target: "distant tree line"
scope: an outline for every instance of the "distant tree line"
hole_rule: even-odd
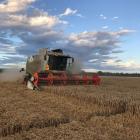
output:
[[[118,76],[131,77],[140,77],[140,73],[126,73],[120,72],[122,73],[115,72],[117,73],[112,72],[108,72],[98,71],[97,73],[101,76]]]

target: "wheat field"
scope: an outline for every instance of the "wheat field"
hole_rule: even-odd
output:
[[[85,86],[62,86],[46,87],[41,90],[43,91],[36,91],[28,90],[20,81],[14,82],[0,82],[0,140],[139,140],[140,138],[140,78],[107,77],[103,77],[101,86],[95,86],[91,85]]]

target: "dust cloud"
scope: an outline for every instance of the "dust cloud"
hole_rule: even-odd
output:
[[[79,59],[75,59],[73,64],[72,65],[67,71],[72,74],[80,74],[82,71],[82,63]]]
[[[22,80],[25,74],[25,72],[20,72],[20,70],[18,69],[8,69],[4,70],[1,74],[0,72],[0,81],[5,82],[9,81],[7,82],[11,81],[10,82],[21,80]]]

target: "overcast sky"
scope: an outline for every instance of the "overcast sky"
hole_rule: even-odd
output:
[[[82,64],[84,69],[94,70],[98,70],[124,72],[140,72],[140,10],[139,8],[140,4],[140,0],[0,0],[0,67],[21,67],[25,65],[26,57],[37,52],[39,48],[43,48],[46,47],[51,49],[58,48],[62,48],[66,53],[71,55],[79,59]]]

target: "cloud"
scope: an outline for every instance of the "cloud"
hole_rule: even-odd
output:
[[[119,50],[114,50],[113,49],[112,54],[115,53],[113,54],[123,53],[125,51]]]
[[[6,13],[4,12],[13,13],[18,12],[24,10],[26,8],[27,8],[28,5],[36,1],[34,0],[6,0],[8,1],[4,1],[4,2],[0,4],[0,12]]]
[[[31,3],[36,1],[34,0],[20,0],[22,1],[16,0],[9,0],[0,4],[0,31],[1,29],[0,36],[0,56],[1,64],[8,64],[13,62],[20,63],[22,58],[22,61],[25,61],[26,58],[22,56],[36,52],[32,50],[34,50],[40,46],[41,43],[44,48],[48,42],[49,45],[49,39],[54,38],[53,40],[57,39],[60,34],[56,32],[53,28],[57,28],[58,24],[59,26],[60,24],[59,29],[61,29],[61,26],[67,24],[67,22],[63,20],[60,20],[59,17],[50,15],[46,12],[36,8],[34,8],[29,4],[33,4]]]
[[[124,70],[128,72],[131,72],[132,70],[136,72],[136,71],[140,71],[140,62],[139,64],[137,63],[133,60],[124,61],[120,60],[115,60],[109,59],[105,62],[103,62],[101,63],[105,66],[103,67],[107,67],[112,70],[113,69],[123,71]]]
[[[79,17],[81,18],[85,18],[84,17],[83,15],[78,13],[78,14],[75,15]]]
[[[25,61],[22,62],[21,60],[20,62],[16,62],[6,63],[3,64],[3,68],[13,68],[11,69],[15,68],[18,69],[25,68],[25,64],[26,66]]]
[[[102,14],[100,14],[100,19],[106,20],[108,18]]]
[[[69,40],[73,43],[72,44],[78,47],[85,47],[92,48],[106,46],[118,46],[116,45],[120,42],[119,40],[120,36],[126,35],[134,31],[130,30],[125,29],[127,30],[122,30],[114,32],[102,31],[103,32],[98,31],[100,32],[84,32],[77,34],[72,34],[69,36]]]
[[[15,54],[16,52],[16,51],[15,47],[5,44],[1,44],[0,42],[0,47],[1,45],[0,50],[0,55],[5,54],[6,51],[6,54]]]
[[[106,31],[102,32],[84,32],[77,34],[71,34],[68,38],[69,41],[68,42],[64,48],[65,51],[74,56],[79,58],[84,64],[84,68],[93,68],[97,70],[103,70],[107,69],[116,70],[122,70],[120,69],[127,70],[132,69],[131,65],[128,65],[128,67],[126,67],[125,63],[120,66],[121,65],[118,65],[122,63],[120,59],[116,56],[117,53],[121,53],[123,52],[120,48],[119,44],[121,43],[121,37],[127,35],[133,31],[130,30],[119,30],[121,31],[111,32]],[[114,64],[114,65],[111,64],[115,63]],[[108,63],[111,62],[113,63]]]
[[[108,29],[110,27],[108,26],[102,26],[102,29]]]
[[[70,16],[74,15],[81,18],[85,18],[84,17],[82,14],[78,13],[78,10],[76,9],[74,10],[70,8],[66,8],[64,12],[65,13],[60,14],[59,17]]]
[[[60,17],[72,15],[75,15],[77,12],[77,10],[74,10],[70,8],[66,8],[64,12],[65,13],[60,14]]]
[[[120,18],[116,16],[111,19],[115,21],[119,19]]]
[[[48,48],[52,47],[53,48],[57,48],[59,44],[59,48],[61,45],[62,47],[64,43],[63,42],[65,41],[65,37],[63,33],[64,32],[58,31],[49,30],[45,31],[41,31],[33,30],[32,33],[29,34],[25,33],[19,35],[19,36],[23,43],[24,42],[21,46],[16,49],[17,52],[23,55],[29,55],[33,54],[38,51],[39,48],[43,48],[47,47]]]
[[[0,23],[1,28],[2,27],[9,28],[15,27],[28,28],[40,26],[41,27],[51,28],[59,24],[68,24],[68,22],[61,20],[57,17],[55,16],[49,16],[47,12],[46,14],[45,12],[43,13],[39,13],[39,14],[35,16],[21,15],[3,15],[0,17],[0,21],[4,21]]]
[[[54,16],[50,16],[46,15],[47,16],[43,16],[33,17],[29,18],[29,24],[32,26],[42,26],[46,25],[48,27],[52,27],[58,24],[68,24],[68,22],[59,20],[60,19]]]

